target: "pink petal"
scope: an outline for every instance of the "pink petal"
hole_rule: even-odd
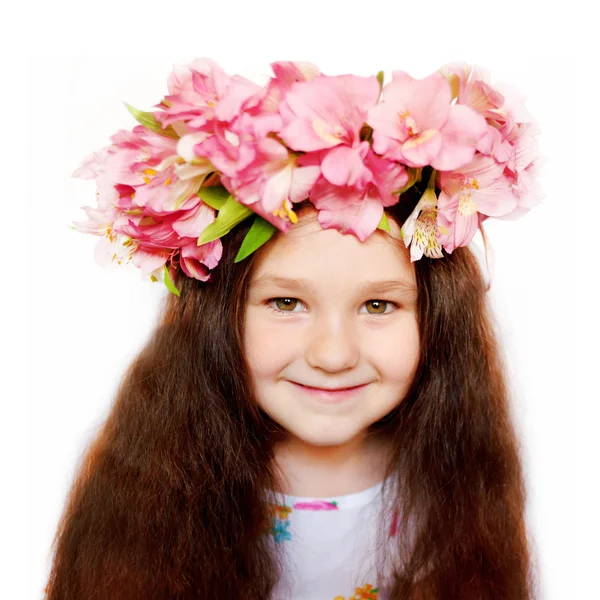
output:
[[[296,81],[309,81],[321,74],[320,69],[312,63],[305,61],[280,61],[271,63],[271,67],[274,73],[276,78],[280,80],[285,86],[289,86]]]
[[[221,239],[217,239],[198,246],[196,240],[182,247],[181,252],[181,258],[192,258],[202,263],[211,269],[217,266],[222,256],[223,248]]]
[[[374,132],[379,134],[380,137],[384,136],[392,138],[396,140],[404,141],[408,135],[407,129],[399,117],[398,105],[391,102],[381,102],[375,106],[370,108],[368,112],[368,117],[365,122],[373,128]],[[383,153],[378,150],[374,148],[376,152]]]
[[[454,243],[455,247],[467,246],[473,238],[477,230],[478,224],[478,215],[476,211],[472,215],[464,216],[457,212],[454,222]]]
[[[273,212],[279,208],[284,200],[288,197],[292,179],[292,167],[289,165],[273,173],[266,178],[262,192],[262,206],[267,210]]]
[[[136,266],[140,268],[144,276],[148,275],[153,271],[163,266],[169,258],[172,251],[168,250],[153,252],[149,252],[140,247],[132,254],[131,262]]]
[[[429,129],[416,136],[411,138],[403,143],[401,147],[402,154],[408,166],[413,167],[420,167],[432,164],[432,160],[438,155],[442,144],[442,136],[439,131]]]
[[[199,202],[201,203],[187,215],[174,221],[171,228],[181,237],[199,237],[203,230],[215,220],[215,209],[207,205],[203,202]]]
[[[317,181],[310,191],[310,200],[315,207],[320,210],[327,210],[332,211],[343,210],[344,208],[362,200],[363,194],[353,186],[346,186],[342,187],[329,183],[322,175]]]
[[[291,202],[296,203],[308,198],[311,189],[321,174],[320,166],[307,166],[305,167],[296,167],[293,172],[292,182],[290,187],[289,198]]]
[[[400,110],[407,110],[421,130],[430,129],[439,130],[447,120],[451,99],[451,91],[447,81],[440,73],[434,73],[422,79],[415,79],[405,72],[395,70],[392,74],[392,81],[383,90],[383,100],[390,102]]]
[[[339,146],[329,151],[326,155],[321,165],[321,169],[324,177],[331,183],[340,186],[351,185],[363,189],[373,178],[371,171],[364,165],[364,159],[370,147],[366,141],[353,148],[346,146]]]
[[[325,121],[311,120],[307,118],[296,118],[281,129],[280,136],[284,141],[287,146],[293,150],[307,152],[320,150],[324,148],[330,148],[342,143],[341,139],[337,138],[331,134],[325,136]]]
[[[209,269],[204,265],[195,259],[193,258],[186,258],[182,257],[179,264],[186,276],[202,281],[209,281],[210,279]]]
[[[372,148],[374,152],[391,160],[403,161],[404,159],[402,151],[402,144],[397,140],[387,136],[376,130],[373,131],[373,141]]]
[[[363,201],[338,211],[320,210],[318,216],[318,220],[323,229],[333,228],[345,234],[353,234],[361,241],[365,241],[375,230],[381,220],[383,213],[383,207],[379,201],[368,198],[366,195]]]
[[[443,138],[440,151],[430,164],[437,170],[445,171],[457,169],[468,162],[473,158],[478,141],[487,133],[487,122],[483,117],[468,107],[460,105],[452,105],[449,116],[441,131]]]
[[[251,96],[260,94],[263,88],[252,82],[240,76],[236,75],[231,78],[231,81],[224,95],[216,105],[214,114],[217,119],[228,122],[234,118],[240,111],[242,104],[248,100]]]
[[[496,217],[510,213],[517,205],[516,199],[510,189],[509,181],[502,175],[499,179],[488,185],[477,190],[472,190],[471,195],[477,206],[477,211],[489,216]]]

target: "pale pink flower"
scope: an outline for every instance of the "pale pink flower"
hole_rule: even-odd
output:
[[[307,61],[280,61],[271,63],[271,67],[277,80],[285,89],[289,89],[294,82],[305,81],[310,81],[321,74],[320,69],[312,63]]]
[[[447,81],[439,72],[422,79],[416,79],[401,71],[394,71],[391,82],[384,87],[382,102],[370,108],[367,122],[373,129],[373,151],[412,167],[432,166],[437,170],[452,170],[468,162],[474,155],[478,142],[487,133],[487,124],[483,117],[467,106],[451,105],[451,91]]]
[[[82,207],[88,218],[88,221],[74,221],[75,230],[101,237],[94,248],[94,257],[97,264],[104,267],[129,263],[137,247],[137,243],[128,236],[114,229],[114,222],[121,212],[115,206],[109,205],[103,211],[87,206]]]
[[[539,168],[541,164],[536,136],[539,132],[537,125],[533,122],[516,124],[507,135],[507,140],[513,145],[515,152],[512,160],[507,163],[504,173],[510,184],[511,190],[516,200],[517,206],[508,214],[497,217],[502,219],[510,220],[518,218],[540,203],[544,196],[543,190],[538,182]]]

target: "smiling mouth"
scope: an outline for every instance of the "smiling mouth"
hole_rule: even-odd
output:
[[[351,390],[363,387],[368,384],[361,384],[356,386],[341,388],[320,388],[309,386],[295,382],[291,382],[309,390],[321,391],[326,392],[338,392]]]

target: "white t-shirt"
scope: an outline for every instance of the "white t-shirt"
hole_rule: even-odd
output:
[[[281,494],[273,495],[271,523],[269,533],[278,551],[283,553],[283,572],[271,600],[383,600],[387,597],[378,580],[375,566],[377,554],[378,527],[382,528],[380,535],[387,540],[394,536],[397,518],[393,510],[385,509],[382,499],[383,481],[362,491],[342,496],[323,498],[298,497]]]

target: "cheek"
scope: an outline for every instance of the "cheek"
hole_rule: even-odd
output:
[[[407,315],[407,319],[393,332],[388,335],[378,338],[377,343],[372,345],[376,350],[375,359],[383,378],[390,382],[405,382],[412,379],[418,363],[420,347],[418,330],[416,319],[411,315]]]
[[[265,377],[279,372],[285,363],[287,353],[286,350],[290,348],[291,339],[289,335],[284,335],[284,328],[270,326],[268,320],[257,318],[250,312],[246,322],[244,342],[245,351],[250,368],[255,378]]]

